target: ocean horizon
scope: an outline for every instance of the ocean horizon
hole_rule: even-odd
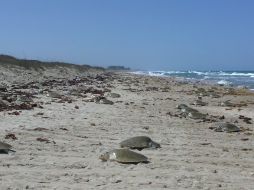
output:
[[[131,72],[135,74],[154,76],[167,77],[174,77],[183,79],[189,81],[193,81],[191,82],[197,81],[205,83],[217,84],[226,86],[239,87],[245,87],[251,90],[254,90],[254,71],[199,71],[190,70],[186,71],[137,71]]]

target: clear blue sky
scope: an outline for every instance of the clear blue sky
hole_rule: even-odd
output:
[[[248,0],[99,0],[0,0],[1,5],[0,14],[0,53],[13,55],[20,58],[48,60],[57,60],[75,63],[106,66],[111,65],[122,65],[137,69],[154,70],[254,70],[254,0]]]

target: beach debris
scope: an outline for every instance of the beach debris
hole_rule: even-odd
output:
[[[112,150],[103,154],[99,157],[102,161],[115,161],[120,163],[131,164],[144,163],[148,163],[148,158],[145,156],[141,154],[135,152],[128,149],[115,149],[113,150]]]
[[[245,123],[250,124],[252,124],[251,120],[253,119],[248,117],[241,115],[240,114],[239,119],[242,119]]]
[[[35,97],[31,94],[33,93],[18,91],[20,90],[11,89],[10,91],[1,93],[0,96],[0,111],[4,111],[19,110],[30,110],[34,108],[39,106],[39,104],[35,103],[34,102],[32,98]],[[9,114],[12,115],[20,115],[17,113],[12,113],[14,114]]]
[[[67,128],[61,128],[63,127],[59,128],[60,130],[69,131]]]
[[[17,104],[24,103],[33,103],[34,102],[31,95],[25,94],[27,95],[21,95],[17,96],[16,102]]]
[[[146,91],[158,91],[160,89],[158,87],[148,86],[150,87],[146,87]]]
[[[6,86],[4,85],[0,85],[0,92],[7,92],[8,91]]]
[[[41,116],[45,114],[43,112],[39,112],[33,115],[36,116]]]
[[[15,152],[16,151],[11,150],[12,146],[6,143],[0,141],[0,154],[7,154],[11,151]]]
[[[229,132],[227,133],[236,132],[240,132],[241,130],[240,128],[233,124],[229,123],[218,123],[214,124],[214,131],[219,132]]]
[[[50,143],[50,140],[46,138],[42,138],[40,137],[36,139],[37,141],[42,142]]]
[[[0,111],[2,111],[8,109],[9,105],[8,106],[9,103],[7,101],[3,100],[0,99]]]
[[[133,137],[123,141],[120,143],[120,147],[123,148],[127,148],[141,150],[145,148],[154,148],[154,149],[162,147],[160,145],[160,144],[155,142],[150,138],[146,136],[135,136],[137,137]]]
[[[33,129],[35,131],[45,131],[49,130],[49,129],[41,127],[38,127]]]
[[[64,95],[59,93],[60,92],[54,91],[48,91],[47,96],[55,99],[61,99],[65,96]]]
[[[221,116],[219,116],[218,119],[221,120],[225,119],[225,116],[223,115]]]
[[[80,86],[78,87],[74,90],[74,88],[71,92],[74,96],[74,92],[75,92],[75,95],[80,95],[81,93],[84,94],[89,94],[87,93],[94,94],[102,95],[107,91],[106,89],[102,89],[96,88],[92,86]]]
[[[207,145],[211,145],[213,143],[206,142],[204,143],[200,143],[200,145],[207,146]]]
[[[168,115],[172,117],[177,117],[182,118],[182,115],[180,114],[174,113],[174,114],[170,112],[167,112],[166,115]]]
[[[20,112],[19,111],[15,111],[13,112],[9,112],[8,115],[20,115]]]
[[[240,150],[245,151],[252,151],[254,149],[248,148],[243,148]]]
[[[7,134],[5,137],[5,139],[8,139],[17,140],[17,138],[15,134],[11,133]]]

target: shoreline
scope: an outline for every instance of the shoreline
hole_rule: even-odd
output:
[[[181,76],[177,76],[177,73],[188,73],[191,71],[168,71],[172,74],[165,75],[162,73],[168,73],[164,71],[133,71],[128,73],[132,74],[148,76],[167,77],[172,77],[180,80],[187,81],[191,83],[202,83],[207,84],[218,85],[227,87],[246,88],[252,91],[254,91],[254,86],[247,86],[249,85],[248,83],[244,84],[235,84],[228,79],[219,79],[211,78],[208,76],[204,75],[204,78],[192,78]],[[252,71],[244,71],[249,73],[246,74],[251,74],[252,72],[251,78],[254,78],[254,72]],[[198,75],[201,75],[201,73],[210,73],[208,72],[203,72],[193,71],[190,73],[198,73]],[[219,71],[223,73],[229,71]],[[232,73],[234,73],[238,74],[236,71]]]

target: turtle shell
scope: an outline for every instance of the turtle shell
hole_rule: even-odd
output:
[[[12,146],[6,143],[0,141],[0,154],[1,152],[4,153],[8,153],[9,151],[12,147]]]
[[[207,115],[199,112],[191,112],[187,114],[189,115],[188,116],[192,119],[205,119]]]
[[[120,98],[122,96],[120,94],[114,93],[109,93],[108,96],[112,98]]]
[[[116,161],[120,163],[139,163],[144,162],[144,163],[148,162],[148,158],[147,157],[143,155],[132,151],[128,149],[115,149],[101,155],[100,158],[101,160],[106,161],[110,160],[111,161]]]
[[[159,148],[161,147],[160,144],[157,143],[151,140],[152,139],[146,136],[135,136],[137,137],[133,137],[128,139],[121,142],[120,145],[123,149],[124,147],[128,148],[141,150],[145,148]]]
[[[193,102],[193,105],[200,106],[206,106],[207,104],[207,103],[200,100],[197,100]]]
[[[214,131],[219,132],[230,132],[228,133],[233,132],[237,132],[241,131],[240,128],[233,124],[229,123],[220,123],[216,124]]]
[[[101,104],[106,104],[113,105],[115,103],[105,98],[102,99],[98,102]]]
[[[197,112],[199,111],[190,107],[185,107],[187,108],[183,108],[182,107],[181,112],[186,113],[194,112],[192,113]]]
[[[188,106],[185,104],[179,104],[179,106],[178,104],[176,108],[179,109],[187,108]]]
[[[233,107],[234,106],[233,103],[232,103],[228,100],[223,102],[222,103],[221,101],[220,106],[225,107]]]

